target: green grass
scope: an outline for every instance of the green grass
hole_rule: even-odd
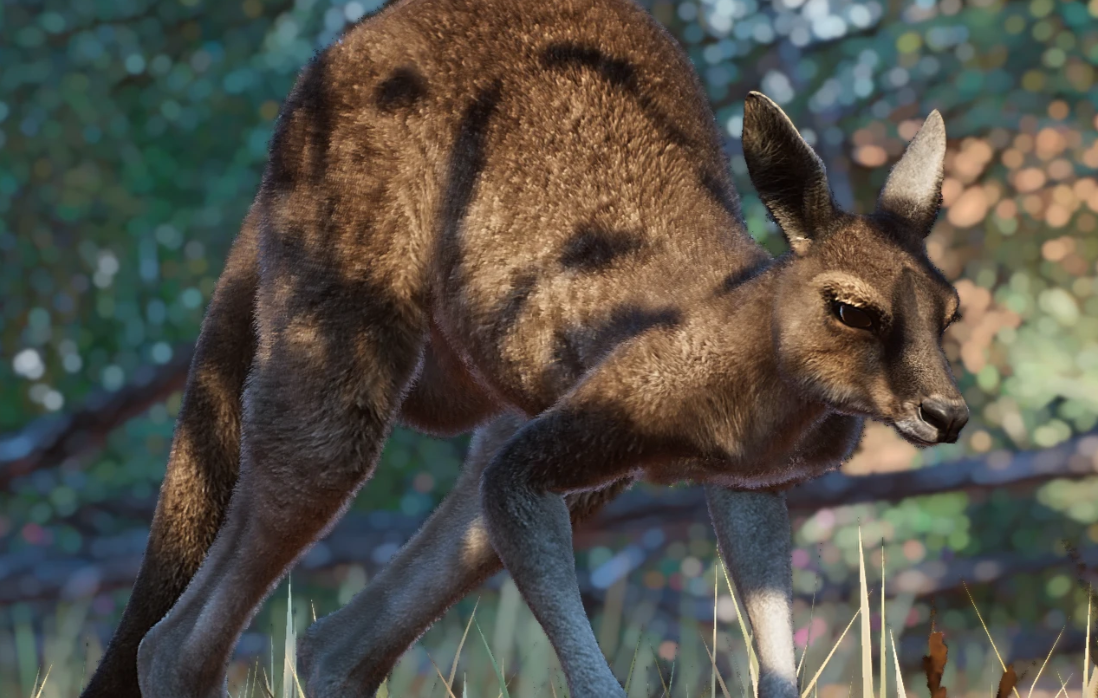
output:
[[[568,692],[560,666],[543,632],[508,580],[498,596],[494,614],[478,616],[479,599],[464,622],[453,611],[401,659],[379,694],[380,698],[497,698],[568,697]],[[629,698],[757,698],[758,663],[734,585],[719,560],[712,571],[714,582],[713,625],[707,639],[700,624],[685,613],[680,620],[679,644],[670,658],[662,633],[629,619],[621,604],[606,604],[618,613],[597,615],[593,624],[610,664],[624,681]],[[886,607],[882,578],[880,608],[882,623],[875,643],[869,620],[871,593],[866,580],[865,557],[859,533],[859,584],[854,611],[834,640],[805,647],[797,663],[802,698],[853,698],[860,683],[862,698],[906,696],[905,685],[921,687],[922,681],[905,683],[896,651],[895,634],[903,631],[903,622],[892,624]],[[75,698],[102,651],[98,643],[82,635],[87,603],[60,604],[53,616],[34,628],[25,608],[14,612],[10,630],[0,633],[1,698]],[[312,604],[294,606],[293,588],[288,582],[284,597],[286,610],[281,644],[271,633],[269,657],[234,661],[230,671],[231,698],[304,698],[295,662],[299,628],[317,615]],[[1064,678],[1050,667],[1059,637],[1029,683],[1025,698],[1032,698],[1041,676],[1061,691],[1038,693],[1039,698],[1098,698],[1098,672],[1091,671],[1089,650],[1083,657],[1082,673]],[[1000,676],[999,685],[972,691],[979,682],[964,676],[967,695],[1022,697],[1011,667],[1006,665],[979,608],[969,593],[974,618],[983,629],[996,665],[994,672],[983,671],[982,677]],[[723,628],[717,613],[722,581],[738,617],[733,627]],[[445,675],[434,657],[451,657],[449,670]],[[944,686],[963,677],[950,665]],[[724,655],[731,676],[720,673],[718,658]],[[466,642],[474,626],[481,642]],[[809,616],[809,624],[819,611],[814,601]],[[631,610],[645,617],[644,603]],[[277,664],[275,649],[280,643],[283,650]],[[899,607],[901,619],[910,604]],[[858,632],[849,633],[860,618]],[[912,695],[929,695],[925,688]],[[874,667],[874,648],[879,664]],[[965,695],[950,689],[950,695]]]

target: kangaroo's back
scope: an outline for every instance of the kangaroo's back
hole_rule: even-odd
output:
[[[335,245],[331,235],[343,236],[409,298],[419,292],[446,340],[496,393],[532,414],[544,409],[617,343],[655,326],[678,322],[685,308],[714,292],[729,275],[766,257],[743,229],[716,125],[690,61],[661,26],[631,0],[572,0],[565,2],[516,2],[512,0],[405,0],[350,29],[305,71],[285,108],[272,153],[266,189],[286,191],[284,178],[305,175],[294,167],[338,173],[367,205],[356,211],[331,210],[306,187],[292,217],[311,207],[317,245]],[[350,213],[352,225],[324,226],[323,219]],[[301,161],[288,167],[277,160],[297,151]],[[269,200],[276,214],[291,196]]]

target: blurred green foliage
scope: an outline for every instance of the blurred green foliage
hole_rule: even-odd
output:
[[[948,331],[945,345],[974,416],[961,443],[925,451],[912,465],[1007,449],[1048,447],[1093,429],[1098,421],[1098,102],[1098,0],[921,0],[883,4],[874,0],[704,0],[647,4],[688,51],[703,79],[722,126],[750,230],[775,252],[783,245],[749,183],[738,140],[746,91],[760,88],[783,106],[825,160],[839,201],[864,211],[872,206],[887,170],[930,109],[942,110],[950,137],[943,215],[928,241],[929,254],[961,290],[965,318]],[[74,408],[95,391],[120,389],[140,366],[163,364],[195,337],[230,242],[257,188],[274,119],[301,65],[345,27],[378,7],[374,0],[23,0],[0,5],[0,432],[11,432],[44,415]],[[1033,499],[1001,492],[976,500],[963,493],[909,501],[895,507],[861,506],[820,512],[800,526],[797,544],[820,553],[810,564],[834,580],[849,579],[856,549],[853,524],[861,518],[869,540],[884,539],[897,566],[953,555],[1056,550],[1060,539],[1098,541],[1098,485],[1088,482],[1046,485]],[[87,467],[36,472],[0,496],[0,535],[9,547],[47,546],[76,553],[90,534],[112,533],[146,523],[111,511],[111,502],[153,497],[162,475],[179,395],[111,434],[105,450]],[[414,515],[428,511],[452,482],[464,441],[439,442],[398,429],[357,506],[395,508]],[[1065,599],[1075,599],[1062,571],[1010,580],[997,588],[1007,601],[989,613],[993,621],[1054,625],[1074,616]],[[649,586],[670,584],[686,558],[712,555],[706,550],[672,550],[639,572]],[[80,510],[102,503],[90,526],[73,522]],[[1063,609],[1055,616],[1032,602],[1037,598]],[[926,605],[914,610],[911,623],[926,621]],[[972,624],[943,613],[943,623]]]

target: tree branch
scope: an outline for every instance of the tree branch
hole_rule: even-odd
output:
[[[0,557],[0,603],[78,598],[131,585],[137,574],[147,538],[146,529],[137,529],[119,535],[92,539],[82,552],[70,556],[48,547],[32,547]],[[300,560],[296,569],[307,571],[330,568],[342,564],[362,564],[371,575],[382,567],[421,526],[425,519],[391,512],[350,513]],[[985,556],[928,562],[889,573],[888,594],[907,593],[924,596],[958,589],[963,581],[982,585],[1017,575],[1077,564],[1068,556],[1048,555],[1032,556],[1008,553]],[[597,596],[616,581],[642,565],[661,545],[644,546],[633,541],[620,549],[619,560],[581,575],[585,590]],[[606,535],[641,540],[643,535],[642,519],[609,516],[578,526],[574,536],[577,549],[586,549],[605,541]],[[827,585],[819,591],[818,598],[827,602],[853,598],[854,588],[848,585]],[[1098,566],[1098,547],[1080,550],[1080,562],[1090,567]]]
[[[795,514],[809,514],[823,508],[875,501],[895,502],[906,498],[961,490],[975,493],[1006,488],[1026,490],[1054,479],[1077,479],[1098,474],[1098,431],[1066,442],[1052,449],[1012,453],[1003,451],[981,458],[971,458],[919,469],[861,476],[854,476],[833,472],[790,489],[787,494],[790,510]],[[599,519],[601,528],[620,528],[626,524],[636,527],[647,525],[665,525],[671,522],[704,520],[708,516],[703,492],[697,487],[656,490],[636,488],[609,504]]]
[[[96,393],[77,410],[67,414],[42,417],[32,421],[20,431],[0,438],[0,487],[7,487],[16,478],[44,468],[56,467],[70,460],[86,460],[101,449],[110,433],[184,387],[193,352],[193,345],[186,345],[176,349],[171,360],[162,366],[144,366],[136,372],[131,383],[118,391]]]

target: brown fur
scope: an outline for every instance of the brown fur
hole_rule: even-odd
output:
[[[619,694],[583,617],[570,556],[570,526],[636,478],[705,482],[723,550],[745,592],[757,630],[764,695],[787,695],[788,523],[779,490],[836,467],[856,445],[866,416],[890,422],[918,445],[955,438],[965,415],[938,341],[957,304],[955,292],[927,260],[921,240],[936,212],[945,133],[933,116],[912,145],[871,216],[846,215],[832,204],[822,165],[777,106],[755,93],[746,102],[744,145],[753,182],[791,242],[793,252],[774,261],[744,230],[715,124],[691,64],[660,26],[628,0],[401,0],[353,28],[306,66],[282,110],[259,195],[226,267],[203,328],[142,573],[119,629],[84,697],[145,697],[222,696],[226,660],[257,606],[303,550],[326,531],[369,475],[394,420],[440,435],[483,427],[459,486],[396,560],[351,605],[310,629],[302,657],[310,696],[370,696],[404,649],[454,601],[504,563],[552,640],[576,697]],[[844,325],[834,313],[840,302],[874,314],[873,332]]]

